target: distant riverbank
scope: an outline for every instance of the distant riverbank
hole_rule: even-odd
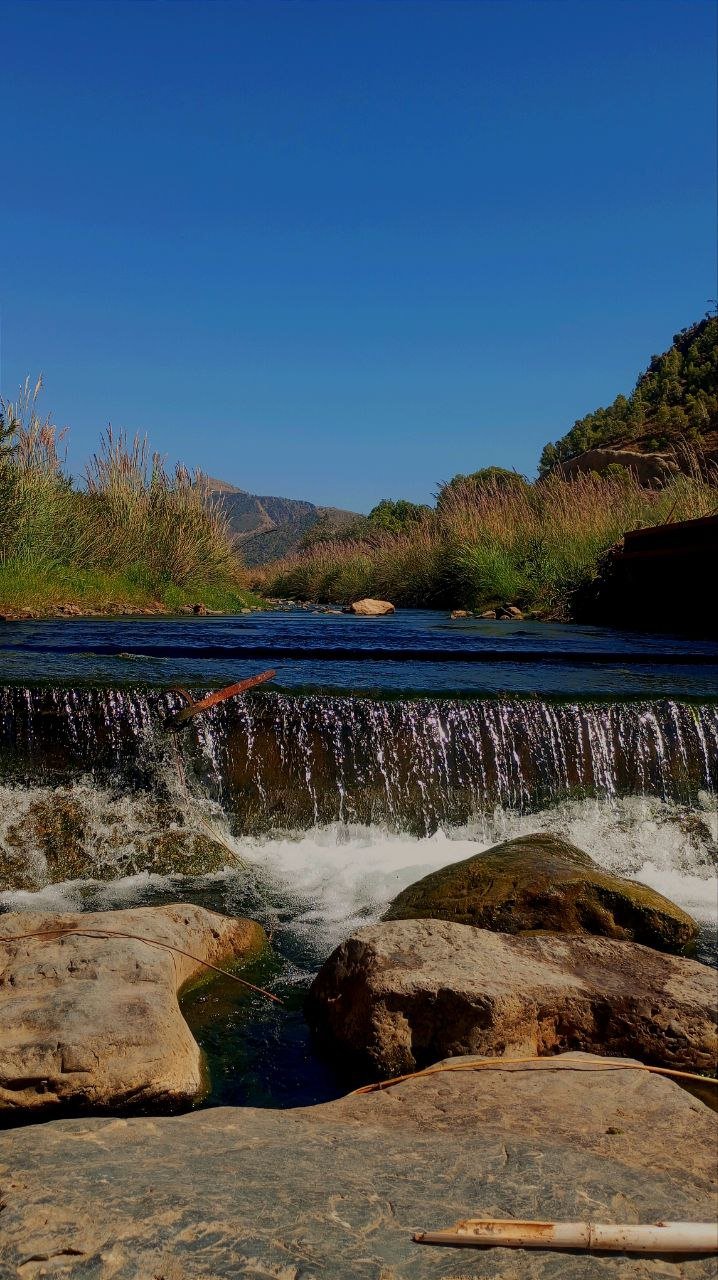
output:
[[[269,595],[343,605],[364,597],[378,598],[402,607],[483,611],[514,606],[531,618],[568,622],[579,616],[579,602],[602,572],[602,556],[630,530],[710,515],[716,508],[717,487],[699,473],[675,475],[660,488],[644,488],[633,473],[621,468],[610,474],[551,475],[532,484],[518,476],[465,477],[446,487],[439,502],[397,531],[378,529],[365,531],[360,538],[316,542],[304,550],[255,572],[252,585]]]

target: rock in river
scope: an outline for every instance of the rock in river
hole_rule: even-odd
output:
[[[395,612],[395,606],[390,602],[366,598],[349,604],[348,612],[361,616],[380,616],[393,613]]]
[[[150,1105],[156,1108],[189,1103],[201,1094],[203,1083],[201,1054],[180,1011],[177,995],[182,987],[208,972],[195,960],[133,938],[76,936],[11,940],[21,935],[62,928],[119,931],[165,942],[221,968],[258,952],[267,944],[263,929],[252,921],[222,916],[190,904],[69,915],[9,914],[0,917],[0,1112],[64,1107],[75,1109]]]
[[[88,1118],[29,1126],[0,1135],[0,1274],[4,1280],[76,1280],[381,1280],[614,1280],[706,1280],[715,1275],[714,1258],[678,1260],[495,1249],[483,1251],[435,1249],[412,1243],[412,1232],[448,1226],[466,1215],[650,1222],[660,1218],[708,1220],[714,1211],[716,1116],[677,1085],[624,1065],[617,1073],[589,1055],[568,1055],[529,1067],[435,1074],[375,1093],[302,1109],[217,1108],[176,1117]]]
[[[635,1056],[648,1063],[714,1073],[718,1051],[718,976],[713,969],[689,959],[669,956],[637,944],[587,936],[516,937],[438,920],[385,922],[358,930],[331,954],[313,983],[306,1002],[310,1023],[339,1056],[377,1077],[407,1072],[448,1055],[473,1054],[516,1056],[550,1054],[575,1049]]]
[[[543,930],[565,933],[593,934],[635,941],[667,951],[681,951],[695,942],[699,926],[682,909],[649,887],[606,872],[596,865],[588,855],[562,838],[548,834],[534,834],[507,841],[479,854],[429,874],[400,893],[385,913],[386,920],[428,918],[441,919],[509,933]]]

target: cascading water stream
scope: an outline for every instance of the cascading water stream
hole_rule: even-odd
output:
[[[0,745],[7,778],[59,781],[89,773],[96,779],[166,793],[172,759],[177,756],[197,792],[221,804],[236,835],[307,829],[326,822],[370,823],[422,835],[466,823],[497,808],[523,813],[574,796],[648,795],[688,804],[702,792],[714,792],[718,775],[718,706],[670,700],[604,703],[554,702],[537,698],[379,700],[318,695],[262,694],[217,706],[178,733],[167,730],[171,713],[181,705],[176,695],[138,690],[37,688],[0,690]]]
[[[200,876],[253,865],[297,903],[297,918],[318,911],[327,931],[378,912],[399,886],[431,869],[511,835],[536,830],[559,830],[613,870],[642,878],[700,913],[712,891],[711,868],[717,841],[715,799],[718,764],[718,704],[662,700],[635,702],[556,702],[540,698],[384,700],[338,696],[262,693],[215,707],[179,731],[167,727],[180,699],[168,691],[95,688],[0,688],[0,888],[9,904],[52,885],[92,881],[118,885],[143,875],[160,879]]]

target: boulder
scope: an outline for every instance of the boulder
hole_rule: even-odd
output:
[[[202,1094],[204,1085],[201,1052],[181,1014],[177,997],[180,989],[208,973],[201,960],[223,967],[252,956],[267,944],[263,929],[252,921],[226,917],[189,904],[105,912],[55,915],[22,913],[0,916],[0,1112],[31,1112],[56,1108],[89,1109],[150,1105],[156,1108],[189,1104]],[[62,927],[118,931],[172,944],[199,960],[132,938],[67,935],[59,938],[18,937]]]
[[[309,1023],[328,1047],[349,1065],[378,1078],[408,1072],[448,1055],[473,1054],[508,1056],[547,1055],[572,1050],[634,1056],[650,1064],[714,1073],[718,1054],[717,972],[690,959],[669,956],[635,944],[594,937],[566,936],[515,937],[434,919],[385,922],[358,930],[333,952],[318,974],[306,998]]]
[[[381,616],[395,612],[395,606],[389,602],[366,598],[349,604],[349,612],[359,616]]]
[[[497,616],[497,613],[495,609],[489,609],[478,614],[479,618],[484,619],[490,619],[495,620]]]
[[[664,950],[680,952],[695,942],[699,927],[683,910],[649,887],[608,873],[598,867],[586,853],[561,838],[550,834],[535,834],[514,839],[432,873],[405,889],[390,905],[383,919],[436,918],[512,934],[540,930],[576,934],[592,934],[633,941]]]
[[[456,609],[451,612],[450,616],[452,620],[470,618],[474,616],[472,612],[464,609]]]
[[[601,475],[620,467],[633,474],[640,484],[649,488],[661,487],[683,469],[679,450],[656,450],[642,451],[635,443],[633,448],[628,440],[622,445],[592,448],[571,458],[562,460],[559,472],[568,477],[594,472]]]
[[[175,1117],[87,1118],[26,1127],[0,1134],[1,1217],[0,1274],[6,1280],[64,1277],[79,1280],[299,1280],[456,1280],[478,1275],[493,1280],[704,1280],[715,1276],[714,1259],[697,1257],[667,1262],[665,1258],[546,1253],[528,1250],[453,1250],[425,1247],[411,1241],[415,1231],[446,1227],[465,1215],[650,1222],[660,1218],[709,1220],[715,1211],[714,1182],[717,1130],[715,1114],[672,1082],[630,1068],[610,1074],[591,1056],[572,1054],[529,1067],[442,1073],[409,1081],[388,1090],[303,1109],[216,1108]],[[448,1065],[470,1066],[467,1058]]]

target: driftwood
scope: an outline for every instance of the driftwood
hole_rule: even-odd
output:
[[[196,702],[183,687],[175,686],[174,691],[184,698],[188,705],[172,718],[172,724],[176,726],[186,723],[193,717],[230,698],[238,695],[252,688],[273,678],[276,674],[276,670],[268,670],[217,691]]]
[[[417,1233],[411,1238],[418,1243],[462,1247],[502,1247],[535,1248],[554,1250],[565,1249],[600,1252],[667,1254],[718,1253],[718,1225],[711,1223],[679,1222],[659,1222],[655,1224],[603,1224],[576,1222],[571,1223],[513,1220],[470,1219],[459,1221],[452,1229]]]

